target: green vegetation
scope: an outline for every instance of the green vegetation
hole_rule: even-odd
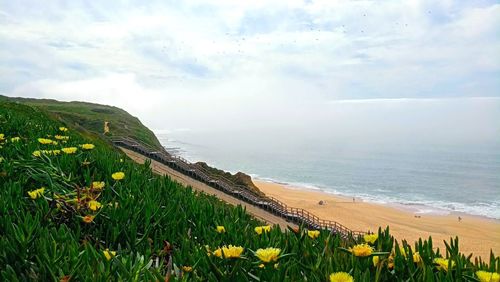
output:
[[[251,177],[245,173],[239,172],[232,174],[228,172],[212,167],[207,164],[203,162],[197,162],[196,164],[200,166],[205,170],[215,177],[224,178],[228,180],[236,185],[244,186],[248,191],[258,196],[263,196],[264,194],[252,181]]]
[[[48,112],[63,123],[70,125],[74,128],[81,131],[87,130],[96,134],[104,134],[104,123],[108,121],[109,132],[104,135],[108,137],[129,137],[156,150],[162,150],[162,146],[152,131],[142,124],[139,119],[131,115],[127,112],[119,108],[111,106],[82,102],[64,102],[46,99],[12,98],[0,95],[0,100],[15,102],[37,107]]]
[[[153,174],[148,163],[140,165],[128,160],[122,154],[110,149],[103,140],[85,138],[68,123],[52,119],[43,111],[28,106],[0,101],[0,235],[0,281],[245,281],[351,281],[332,279],[353,277],[355,281],[479,281],[479,277],[490,275],[479,271],[496,272],[500,271],[500,259],[492,254],[488,261],[472,260],[458,251],[458,239],[451,240],[444,251],[433,250],[432,239],[420,241],[410,245],[405,242],[396,242],[387,230],[380,230],[374,237],[342,239],[325,231],[309,232],[302,228],[282,232],[278,226],[259,228],[263,223],[252,218],[240,207],[232,207],[211,196],[197,193],[170,180]],[[231,247],[218,249],[225,245],[241,246],[242,248]],[[371,246],[359,245],[364,241],[370,242]],[[264,250],[269,247],[280,248],[276,250]],[[120,177],[116,172],[123,172],[124,178]]]
[[[127,112],[119,108],[111,106],[82,102],[63,102],[55,100],[45,99],[17,98],[13,98],[0,95],[0,100],[20,103],[39,108],[47,112],[60,121],[70,125],[83,134],[88,134],[88,131],[106,138],[121,137],[127,137],[137,141],[150,147],[154,150],[161,151],[164,149],[152,131],[142,124],[138,118],[134,117]],[[253,183],[250,176],[240,172],[233,175],[231,173],[211,167],[206,164],[200,162],[199,165],[206,169],[215,176],[223,177],[238,185],[245,186],[251,192],[261,196],[262,193]],[[108,121],[109,132],[104,135],[104,123]]]

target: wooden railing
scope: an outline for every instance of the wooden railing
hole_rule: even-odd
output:
[[[171,155],[165,149],[158,151],[141,144],[130,138],[119,138],[111,140],[115,146],[126,148],[165,165],[181,173],[193,178],[227,194],[235,197],[255,206],[257,206],[289,222],[304,226],[310,229],[325,229],[337,234],[345,238],[351,236],[356,237],[365,234],[365,232],[351,230],[338,222],[321,219],[306,210],[299,208],[289,207],[284,203],[275,198],[262,195],[250,192],[247,187],[235,183],[231,180],[220,175],[216,175],[196,163],[192,163],[180,157]]]

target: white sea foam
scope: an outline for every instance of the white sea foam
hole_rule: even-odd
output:
[[[290,182],[282,181],[267,177],[261,177],[255,174],[254,173],[254,178],[259,180],[283,185],[290,189],[299,189],[315,191],[319,191],[337,196],[360,199],[367,202],[378,204],[388,204],[419,214],[442,215],[447,215],[453,213],[461,213],[485,217],[495,219],[500,219],[500,203],[481,203],[481,202],[471,205],[455,202],[448,202],[437,200],[411,200],[395,197],[391,197],[380,195],[375,195],[360,193],[344,192],[321,185],[316,185],[308,183]]]

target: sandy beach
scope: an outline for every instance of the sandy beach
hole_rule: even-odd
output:
[[[496,254],[500,253],[500,221],[480,217],[461,215],[462,220],[458,222],[458,215],[420,215],[419,219],[411,211],[387,205],[363,202],[358,199],[353,203],[352,198],[347,198],[317,191],[307,190],[269,182],[254,180],[259,189],[269,196],[274,197],[292,207],[304,208],[322,219],[334,220],[353,230],[362,231],[376,231],[379,226],[385,227],[389,225],[391,229],[391,234],[399,240],[405,239],[412,243],[420,238],[433,237],[434,245],[440,249],[444,248],[443,240],[449,240],[450,237],[459,236],[460,246],[461,251],[467,254],[472,253],[477,256],[489,259],[490,247]],[[199,191],[216,196],[229,204],[245,206],[248,212],[254,216],[271,224],[277,224],[284,229],[291,224],[261,209],[234,198],[204,184],[179,173],[156,161],[152,160],[151,167],[156,173],[168,175],[183,185],[190,186]],[[139,163],[143,163],[146,158],[138,153],[121,148],[129,157]],[[323,201],[324,205],[319,205],[318,201]]]
[[[412,243],[420,238],[427,238],[432,235],[435,246],[444,251],[444,245],[443,241],[455,236],[459,237],[460,250],[467,254],[472,253],[476,256],[489,259],[490,247],[496,255],[500,253],[500,221],[479,217],[460,214],[461,219],[459,223],[457,214],[441,215],[420,214],[418,218],[412,211],[388,205],[363,202],[357,198],[355,203],[352,198],[345,198],[318,191],[306,190],[270,182],[254,180],[255,184],[266,194],[276,198],[290,206],[304,208],[321,218],[337,221],[353,230],[366,231],[376,231],[379,226],[390,226],[391,234],[399,240],[405,239]],[[319,201],[324,201],[324,205],[318,205]]]

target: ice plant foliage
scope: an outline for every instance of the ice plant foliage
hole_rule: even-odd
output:
[[[476,261],[459,252],[458,239],[451,240],[445,249],[438,250],[430,239],[417,241],[411,246],[392,237],[387,229],[365,236],[352,236],[347,239],[338,234],[303,229],[308,227],[283,229],[267,225],[246,213],[243,207],[228,205],[213,197],[186,188],[166,177],[156,176],[147,165],[139,165],[131,161],[121,161],[125,156],[105,146],[96,146],[87,151],[81,144],[101,144],[97,137],[84,137],[71,130],[60,131],[61,124],[42,113],[20,104],[10,104],[0,101],[0,159],[5,159],[0,165],[0,281],[7,281],[116,281],[213,281],[495,281],[499,282],[500,259],[494,255],[489,259]],[[42,135],[45,140],[57,140],[64,145],[38,140]],[[113,180],[123,180],[127,176],[127,186]],[[257,250],[248,256],[246,250]],[[114,251],[105,248],[119,248]],[[119,253],[119,259],[112,260]],[[262,236],[252,235],[253,231]]]

